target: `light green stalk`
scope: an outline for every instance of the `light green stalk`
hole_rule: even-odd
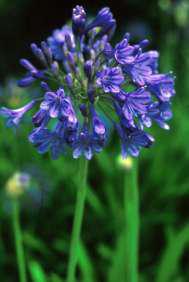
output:
[[[139,198],[137,178],[138,176],[138,169],[137,160],[133,160],[133,167],[126,172],[125,181],[124,194],[125,216],[125,238],[126,254],[125,258],[126,272],[126,277],[125,282],[138,282],[138,266],[139,232]]]
[[[76,269],[78,260],[78,250],[80,238],[81,228],[84,210],[84,206],[86,197],[87,187],[87,177],[88,165],[88,161],[84,159],[81,159],[79,165],[79,170],[77,192],[77,197],[75,210],[73,226],[71,240],[70,252],[69,257],[68,267],[67,278],[67,282],[75,282],[76,276],[75,278],[76,273]]]
[[[17,199],[13,199],[12,202],[12,206],[13,210],[12,210],[13,228],[15,240],[15,246],[17,258],[17,262],[19,275],[19,281],[21,282],[25,282],[27,281],[26,274],[26,268],[25,261],[23,244],[22,233],[20,225],[19,214],[19,203]]]

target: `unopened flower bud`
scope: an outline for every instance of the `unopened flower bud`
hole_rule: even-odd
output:
[[[90,79],[92,76],[93,70],[92,65],[93,67],[93,61],[91,60],[87,60],[89,61],[86,61],[84,65],[84,69],[86,76]]]
[[[68,87],[71,88],[73,85],[73,78],[71,73],[69,73],[65,76],[65,80]]]
[[[59,66],[57,61],[54,61],[51,65],[51,69],[52,73],[56,76],[58,76],[59,72]]]

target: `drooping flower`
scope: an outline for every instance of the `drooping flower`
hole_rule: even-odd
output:
[[[164,102],[168,102],[171,98],[171,97],[175,95],[174,82],[173,78],[171,74],[153,74],[148,80],[148,87],[150,91],[156,95],[158,99]]]
[[[164,129],[169,130],[169,126],[167,123],[172,117],[172,115],[171,106],[169,102],[156,102],[152,104],[151,104],[148,109],[148,112],[145,114],[141,116],[142,123],[147,127],[149,127],[152,125],[152,121],[155,121],[160,127]]]
[[[55,129],[55,130],[51,132],[49,129],[45,128],[37,128],[33,130],[29,137],[30,142],[34,144],[36,146],[39,153],[43,154],[46,153],[50,148],[51,155],[53,159],[57,159],[58,158],[60,154],[64,152],[65,144],[64,138],[63,137],[62,128],[60,124],[58,124]]]
[[[142,147],[147,148],[151,146],[154,141],[154,139],[152,136],[145,132],[141,130],[133,128],[126,130],[121,125],[117,125],[117,130],[121,140],[122,151],[122,155],[125,159],[129,155],[136,157],[139,155],[140,150]]]
[[[127,93],[122,92],[122,96],[124,96],[123,105],[122,110],[125,117],[128,121],[132,121],[134,125],[134,118],[135,118],[140,115],[144,114],[148,112],[148,108],[151,102],[151,96],[149,92],[144,88],[140,88],[133,92]]]
[[[22,87],[30,86],[34,82],[39,81],[43,94],[22,108],[17,110],[2,108],[0,114],[8,117],[8,126],[18,125],[24,115],[35,105],[39,105],[33,116],[32,121],[34,128],[29,136],[29,140],[41,154],[50,151],[53,158],[57,158],[70,148],[75,159],[83,155],[86,159],[91,159],[95,153],[101,152],[109,139],[109,123],[115,128],[121,141],[122,157],[133,156],[138,156],[141,149],[150,147],[154,141],[153,137],[144,130],[151,127],[154,122],[164,129],[169,129],[167,122],[172,117],[171,106],[172,99],[175,93],[174,86],[174,78],[172,74],[160,74],[158,68],[159,53],[155,51],[145,51],[149,41],[145,39],[136,44],[131,44],[130,34],[126,33],[120,42],[113,46],[110,40],[114,33],[116,26],[116,22],[110,9],[106,7],[100,10],[94,19],[88,20],[86,12],[82,6],[77,6],[73,9],[71,26],[65,25],[61,29],[57,29],[44,41],[39,45],[31,44],[32,52],[39,62],[39,68],[25,59],[20,60],[21,65],[26,69],[26,75],[17,83]]]
[[[73,145],[73,157],[76,158],[81,157],[79,156],[84,155],[86,159],[90,160],[92,157],[94,153],[99,153],[103,148],[105,141],[105,134],[101,134],[93,133],[95,134],[90,133],[86,123],[84,125],[81,131],[77,137]]]
[[[8,128],[9,127],[17,127],[26,113],[34,107],[35,101],[32,101],[30,102],[24,106],[18,109],[12,110],[8,108],[4,107],[0,109],[0,115],[4,116],[7,120],[6,124]]]

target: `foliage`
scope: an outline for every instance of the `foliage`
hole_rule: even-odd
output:
[[[161,54],[160,70],[165,71],[171,68],[176,74],[176,96],[173,105],[174,118],[171,122],[171,130],[167,133],[157,128],[153,129],[153,133],[156,138],[156,144],[149,150],[143,151],[140,157],[139,174],[141,222],[140,239],[140,281],[171,282],[189,282],[188,262],[189,231],[188,219],[189,215],[189,176],[188,172],[189,156],[188,142],[189,134],[189,102],[188,98],[189,88],[189,56],[188,39],[185,26],[178,26],[170,14],[154,3],[148,9],[149,15],[146,20],[150,26],[153,17],[150,13],[152,8],[157,9],[159,27],[158,38],[154,29],[154,40]],[[1,186],[0,195],[0,276],[2,281],[10,282],[17,281],[16,259],[11,224],[11,202],[5,191],[6,181],[17,171],[23,171],[29,173],[32,179],[31,186],[20,199],[21,205],[21,224],[23,232],[28,275],[31,282],[64,282],[65,278],[76,191],[78,183],[74,180],[77,169],[77,161],[72,159],[68,156],[52,161],[48,155],[40,156],[28,142],[26,138],[29,131],[29,121],[26,120],[24,126],[15,133],[9,129],[4,128],[3,120],[0,120],[0,182]],[[112,140],[108,145],[107,150],[101,153],[90,163],[88,193],[79,252],[78,281],[87,282],[105,281],[110,282],[124,282],[121,277],[124,266],[123,255],[124,238],[123,233],[124,216],[123,185],[126,173],[117,160],[118,160],[119,145],[113,135]],[[10,92],[10,83],[8,72],[6,83],[2,86],[0,99],[2,104],[16,105],[18,99],[24,99],[26,92],[18,93],[18,88],[13,84],[14,99]]]

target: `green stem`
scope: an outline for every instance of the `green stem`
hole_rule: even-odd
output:
[[[138,262],[139,240],[139,202],[138,185],[137,181],[138,173],[137,160],[133,160],[133,166],[127,173],[125,179],[124,199],[125,207],[125,230],[126,234],[125,238],[126,248],[126,282],[138,282]]]
[[[23,244],[22,235],[19,218],[19,203],[17,199],[14,199],[12,202],[12,206],[13,210],[12,212],[13,224],[13,228],[15,240],[15,245],[17,258],[17,262],[19,275],[19,281],[21,282],[25,282],[27,281],[26,276],[26,269],[24,253]]]
[[[73,226],[71,240],[70,252],[69,256],[68,269],[67,278],[67,282],[74,282],[75,278],[76,268],[78,260],[78,248],[80,237],[81,228],[84,210],[84,206],[86,197],[87,187],[87,177],[88,165],[88,161],[84,159],[80,160],[79,168],[77,197],[75,210]]]

